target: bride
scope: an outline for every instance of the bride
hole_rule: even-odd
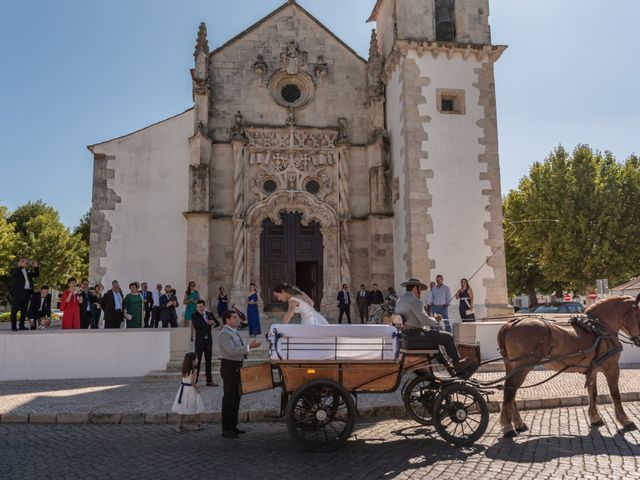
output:
[[[329,322],[318,312],[314,308],[314,302],[304,293],[298,289],[285,283],[280,283],[274,289],[274,295],[279,301],[288,303],[289,307],[282,320],[283,325],[289,323],[295,312],[301,315],[303,325],[328,325]]]

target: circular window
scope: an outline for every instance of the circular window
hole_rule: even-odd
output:
[[[263,187],[264,191],[269,194],[274,192],[277,188],[277,183],[273,180],[268,180],[264,182]]]
[[[281,95],[284,101],[292,104],[296,102],[300,98],[301,94],[301,90],[297,85],[293,84],[287,84],[282,87],[281,91]]]
[[[309,193],[315,195],[319,193],[320,189],[320,185],[318,181],[314,180],[309,180],[305,185],[305,190]]]
[[[276,103],[288,109],[302,107],[313,99],[315,92],[315,88],[312,77],[302,71],[294,75],[288,74],[285,69],[275,73],[269,81],[269,90],[272,97]]]

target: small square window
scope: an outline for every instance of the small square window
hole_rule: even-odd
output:
[[[464,115],[466,114],[465,96],[465,91],[461,89],[436,89],[436,104],[438,112],[445,114]]]

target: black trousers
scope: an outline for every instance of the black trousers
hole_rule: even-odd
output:
[[[20,328],[24,328],[24,324],[27,313],[29,302],[33,293],[32,289],[26,290],[26,289],[13,297],[11,305],[11,311],[10,316],[12,329],[16,329],[18,320],[17,317],[17,313],[20,312],[20,317],[19,324]]]
[[[123,315],[122,311],[116,311],[115,314],[109,314],[105,313],[105,329],[115,329],[120,328],[121,324],[123,320]]]
[[[80,312],[80,328],[83,329],[88,329],[91,323],[92,318],[92,314],[91,311],[87,311],[83,309]],[[83,306],[85,305],[81,305],[81,309]]]
[[[342,322],[343,315],[347,314],[346,315],[347,321],[350,325],[352,322],[351,323],[350,310],[350,306],[345,306],[347,307],[339,307],[339,312],[338,323],[341,324]]]
[[[242,366],[242,361],[235,361],[222,359],[220,371],[223,381],[222,418],[222,431],[229,431],[237,427],[238,423],[238,415],[241,395],[240,392],[240,369]]]
[[[148,328],[153,327],[153,318],[150,324],[150,319],[152,311],[152,309],[147,309],[146,307],[144,311],[144,315],[143,324],[144,328]]]
[[[368,306],[366,307],[359,306],[360,323],[363,324],[367,322],[369,314],[369,311]]]
[[[197,360],[197,366],[196,383],[198,382],[199,374],[200,374],[202,357],[203,353],[205,358],[205,369],[206,379],[207,383],[213,382],[212,373],[212,343],[211,339],[202,343],[197,343],[195,346],[195,352]]]
[[[160,323],[160,319],[161,309],[160,307],[155,307],[155,305],[152,309],[151,326],[154,328],[158,328]]]
[[[443,346],[448,356],[453,362],[457,362],[460,360],[460,356],[453,335],[449,332],[432,329],[426,332],[426,336],[435,344]]]

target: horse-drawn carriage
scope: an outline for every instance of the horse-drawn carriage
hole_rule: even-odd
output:
[[[583,316],[577,316],[568,325],[533,316],[506,319],[498,335],[499,350],[506,367],[506,376],[492,381],[462,380],[454,377],[450,364],[438,348],[414,349],[403,339],[401,330],[391,325],[340,325],[305,327],[298,325],[274,325],[271,330],[271,362],[244,368],[241,373],[243,394],[279,387],[283,388],[280,415],[286,417],[288,432],[306,449],[318,451],[332,450],[342,445],[352,433],[357,415],[358,394],[394,392],[402,385],[402,399],[408,415],[421,424],[432,425],[444,440],[455,445],[471,445],[483,435],[487,427],[489,414],[485,398],[493,387],[505,391],[500,420],[504,436],[514,436],[528,428],[519,415],[515,400],[516,393],[531,370],[541,366],[558,372],[577,372],[585,374],[589,400],[588,415],[593,426],[598,427],[604,424],[596,408],[596,374],[601,371],[607,380],[617,419],[627,431],[637,427],[627,416],[623,408],[618,383],[621,342],[640,346],[640,306],[632,297],[615,297],[593,304]]]
[[[489,415],[485,397],[488,392],[480,388],[477,382],[457,379],[451,375],[436,373],[443,370],[451,372],[451,367],[438,348],[416,350],[407,345],[396,327],[385,325],[342,325],[323,326],[273,325],[269,334],[271,362],[243,368],[241,372],[243,394],[282,387],[280,416],[285,416],[288,430],[292,437],[306,449],[316,451],[328,451],[340,447],[349,437],[353,431],[357,415],[357,399],[359,394],[395,392],[402,384],[402,399],[408,414],[419,423],[433,426],[444,440],[456,445],[471,445],[483,435],[488,425]]]

